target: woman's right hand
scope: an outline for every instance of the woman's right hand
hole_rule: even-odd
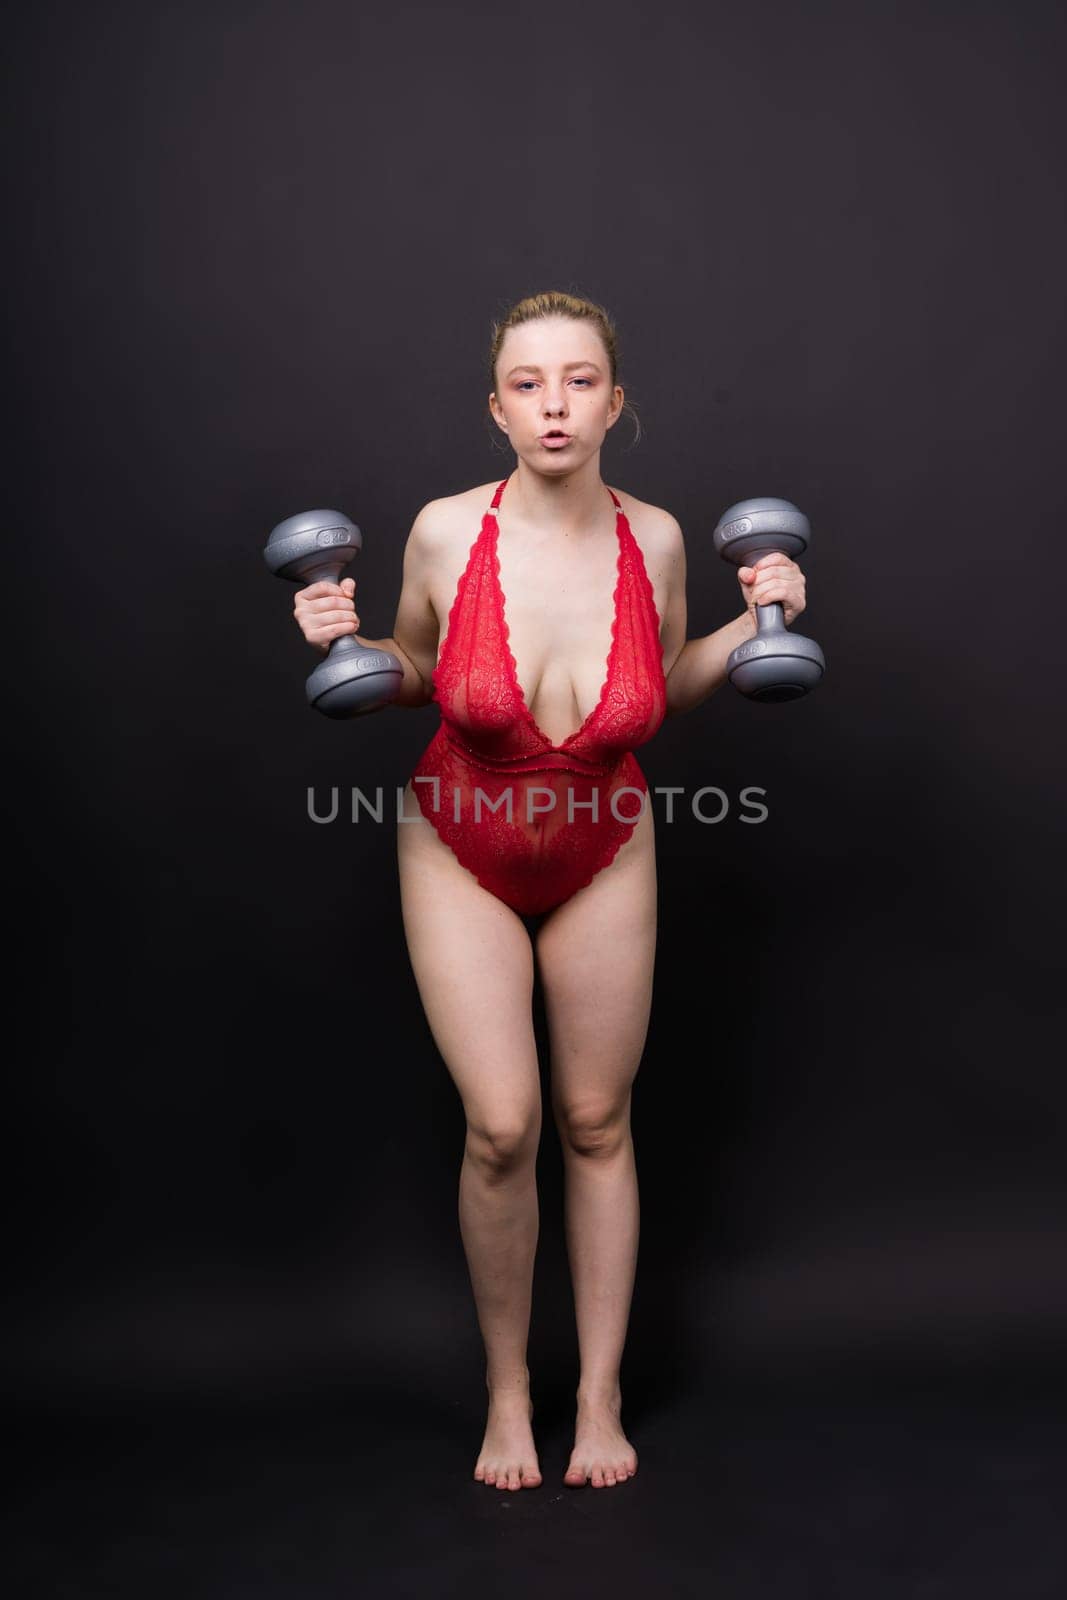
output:
[[[348,577],[339,584],[321,580],[297,591],[294,604],[295,619],[306,640],[322,652],[326,652],[334,639],[343,635],[357,633],[360,621],[354,606],[355,579]]]

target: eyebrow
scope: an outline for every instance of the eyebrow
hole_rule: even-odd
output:
[[[588,360],[581,360],[565,364],[564,371],[571,370],[578,367],[590,367],[599,372],[600,368],[596,362]],[[541,373],[541,369],[534,365],[523,364],[512,368],[505,376],[509,378],[517,372],[522,371]]]

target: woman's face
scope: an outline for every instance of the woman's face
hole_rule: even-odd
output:
[[[495,365],[498,390],[489,395],[490,410],[520,456],[541,472],[569,473],[599,450],[606,432],[621,414],[624,392],[620,385],[611,386],[609,360],[601,338],[591,323],[561,316],[532,321],[507,330]],[[543,436],[554,428],[570,436],[569,442],[554,446],[543,441]]]

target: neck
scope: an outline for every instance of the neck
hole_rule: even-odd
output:
[[[573,471],[565,474],[541,474],[520,459],[503,492],[502,507],[510,510],[516,518],[531,525],[549,526],[579,533],[602,528],[607,510],[614,511],[610,495],[600,475],[598,453]]]

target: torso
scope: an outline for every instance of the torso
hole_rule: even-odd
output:
[[[602,523],[576,537],[519,523],[509,511],[506,487],[498,515],[499,538],[497,548],[511,651],[526,704],[540,729],[556,745],[578,728],[596,704],[605,679],[613,618],[619,544],[616,507],[605,487]],[[437,661],[441,655],[458,582],[500,479],[438,501],[444,523],[439,560],[430,580],[430,600],[439,623]],[[659,615],[661,643],[667,598],[667,567],[659,557],[657,508],[615,489],[643,557]]]

